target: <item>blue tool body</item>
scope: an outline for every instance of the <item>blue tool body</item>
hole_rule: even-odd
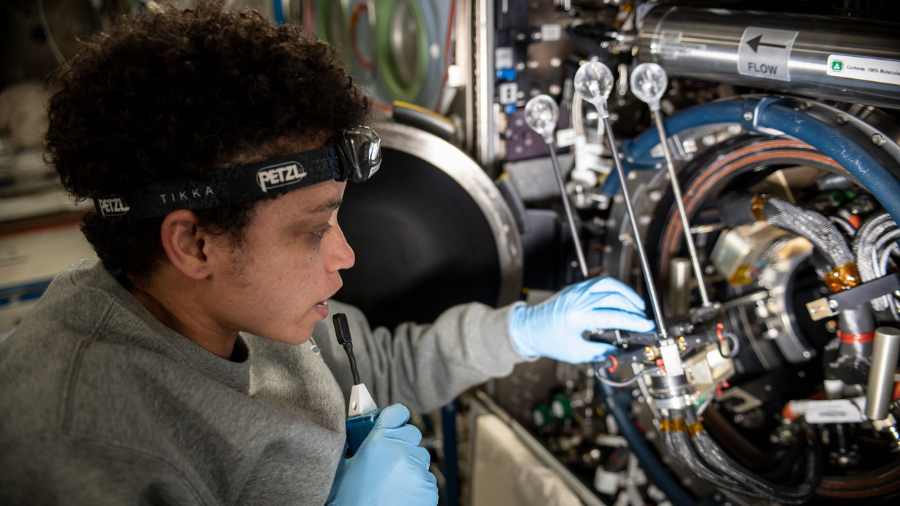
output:
[[[378,408],[365,386],[361,381],[352,349],[352,341],[348,322],[345,314],[339,313],[333,316],[333,321],[336,337],[339,344],[344,347],[347,352],[351,367],[354,384],[351,389],[348,413],[348,418],[346,422],[347,440],[347,456],[352,457],[372,430],[376,421],[382,410]]]
[[[347,449],[347,456],[353,456],[357,451],[362,443],[371,431],[377,418],[380,414],[383,408],[375,411],[347,419],[346,424],[348,451]]]

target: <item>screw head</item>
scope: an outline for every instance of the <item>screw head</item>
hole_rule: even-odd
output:
[[[747,121],[751,121],[753,118],[753,113],[748,111],[749,112],[745,112],[743,116],[743,119]]]

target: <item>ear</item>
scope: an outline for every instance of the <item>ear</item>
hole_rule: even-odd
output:
[[[190,278],[198,280],[207,278],[211,272],[207,249],[210,243],[208,234],[198,227],[199,219],[194,213],[188,210],[177,210],[167,215],[162,223],[160,231],[162,244],[170,262],[180,271]]]

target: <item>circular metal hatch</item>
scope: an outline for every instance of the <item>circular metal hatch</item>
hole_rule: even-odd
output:
[[[511,303],[520,297],[522,277],[522,255],[521,240],[510,210],[494,184],[474,161],[457,148],[433,135],[411,127],[390,123],[379,123],[373,126],[382,140],[383,163],[379,172],[364,184],[348,184],[338,221],[356,256],[356,266],[343,272],[344,286],[334,298],[362,308],[372,326],[394,326],[405,321],[430,322],[451,305],[475,301],[495,306]]]

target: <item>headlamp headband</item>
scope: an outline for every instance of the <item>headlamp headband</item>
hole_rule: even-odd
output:
[[[131,219],[139,219],[162,216],[179,209],[201,210],[232,204],[257,200],[265,196],[281,194],[331,180],[363,182],[380,168],[380,139],[369,127],[356,127],[339,132],[325,146],[274,159],[217,170],[195,178],[153,183],[138,192],[101,196],[93,199],[97,210],[103,218],[127,217]]]

